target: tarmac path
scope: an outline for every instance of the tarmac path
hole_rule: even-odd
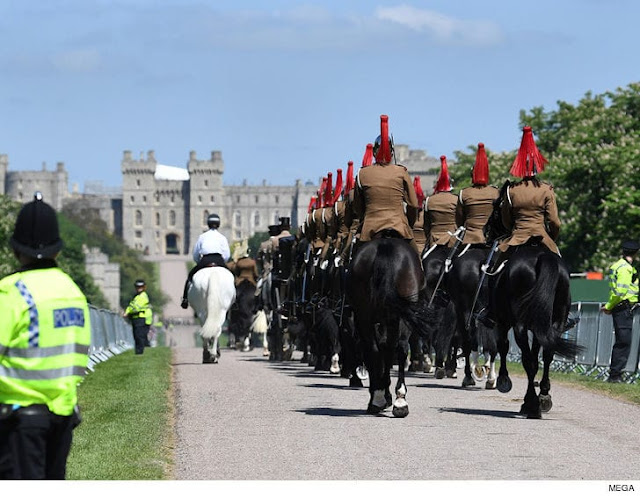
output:
[[[518,415],[525,389],[525,379],[512,376],[513,390],[506,394],[480,387],[461,389],[461,370],[457,379],[435,379],[433,374],[409,373],[407,379],[410,413],[406,419],[394,419],[389,410],[380,416],[365,415],[368,395],[367,388],[349,388],[347,380],[325,372],[317,372],[299,361],[270,362],[263,357],[259,348],[247,353],[223,348],[220,364],[202,364],[202,352],[194,343],[195,326],[178,326],[171,331],[175,393],[176,480],[608,480],[617,484],[640,477],[640,407],[556,383],[552,384],[553,409],[540,420],[527,420]]]

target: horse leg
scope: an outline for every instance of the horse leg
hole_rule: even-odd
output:
[[[409,412],[409,408],[406,399],[407,390],[405,382],[405,365],[408,353],[409,347],[407,339],[401,336],[398,341],[397,351],[398,371],[398,379],[395,390],[396,395],[396,399],[393,405],[392,413],[394,417],[403,418],[407,416]]]
[[[538,358],[539,346],[535,337],[530,348],[528,333],[525,328],[518,330],[514,330],[514,334],[516,341],[522,352],[522,364],[526,372],[528,380],[527,390],[519,413],[525,415],[531,419],[541,419],[541,413],[539,399],[535,389],[535,378],[538,368]]]
[[[550,411],[552,407],[552,401],[550,393],[549,395],[550,387],[549,370],[554,354],[553,350],[550,351],[546,349],[543,352],[543,375],[539,385],[540,385],[540,390],[539,399],[541,412],[546,413]]]
[[[462,387],[467,387],[474,386],[476,383],[471,373],[475,371],[478,361],[478,351],[471,351],[470,331],[465,327],[466,321],[464,315],[458,318],[459,323],[462,322],[458,329],[462,337],[462,346],[465,362],[464,370],[465,374],[462,383]]]
[[[384,370],[382,353],[381,353],[377,344],[372,336],[375,335],[373,323],[368,328],[364,329],[358,323],[357,330],[362,331],[366,330],[368,334],[364,342],[364,356],[365,364],[369,374],[369,386],[370,400],[367,409],[367,414],[378,414],[388,407],[387,400],[385,396],[385,387],[388,392],[388,386],[383,385]]]
[[[410,372],[422,371],[424,368],[424,362],[422,350],[422,341],[417,333],[412,333],[409,339],[409,346],[411,354],[410,357],[411,361],[408,370]]]
[[[485,389],[495,389],[497,380],[495,365],[497,356],[497,351],[485,351],[485,366],[484,366],[487,377]]]
[[[500,355],[500,364],[499,373],[496,386],[499,392],[506,393],[512,389],[512,382],[509,376],[507,366],[507,357],[509,348],[508,329],[503,325],[498,325],[498,339],[497,341],[498,351]]]

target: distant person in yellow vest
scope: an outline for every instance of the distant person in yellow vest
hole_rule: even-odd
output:
[[[388,116],[381,114],[381,133],[376,140],[373,151],[376,158],[376,163],[369,167],[360,169],[357,176],[354,200],[354,212],[363,221],[360,236],[360,242],[367,242],[379,237],[388,231],[393,231],[417,250],[412,229],[417,215],[418,203],[411,179],[405,167],[392,163],[393,146],[390,139],[388,127]]]
[[[483,230],[493,210],[493,204],[500,194],[496,187],[489,185],[489,166],[486,151],[483,143],[478,143],[478,147],[475,161],[472,171],[472,186],[462,189],[459,193],[456,210],[456,226],[464,226],[466,230],[462,242],[466,244],[486,244],[486,239]]]
[[[439,245],[452,246],[455,241],[451,235],[457,229],[456,220],[456,215],[457,197],[452,191],[453,189],[452,184],[448,171],[446,156],[442,155],[440,158],[441,162],[441,171],[432,195],[427,197],[425,205],[424,224],[424,229],[426,240],[426,246],[427,250],[431,250]]]
[[[56,214],[52,207],[45,203],[38,191],[34,201],[24,205],[17,218],[10,244],[21,267],[0,281],[0,480],[38,479],[55,480],[65,479],[67,460],[72,442],[72,431],[80,422],[77,394],[77,387],[85,375],[91,338],[90,315],[86,298],[72,279],[57,266],[55,259],[62,247]]]
[[[146,282],[142,279],[137,279],[134,284],[136,294],[135,294],[122,315],[130,319],[132,326],[135,350],[136,356],[144,353],[144,347],[148,345],[148,334],[150,326],[152,322],[152,312],[148,295],[146,291]]]

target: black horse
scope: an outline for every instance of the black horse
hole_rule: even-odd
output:
[[[490,285],[496,321],[497,340],[501,361],[497,384],[499,392],[509,392],[512,386],[508,373],[506,360],[509,347],[508,332],[511,327],[516,341],[522,353],[522,363],[528,377],[528,386],[520,412],[528,418],[539,419],[543,412],[548,412],[552,406],[550,391],[549,368],[555,354],[570,359],[579,352],[579,347],[564,334],[571,303],[568,271],[562,259],[542,244],[539,237],[533,237],[525,244],[514,248],[506,254],[508,261],[503,270],[496,275]],[[493,213],[489,220],[488,232],[494,235],[504,232],[499,213],[501,203],[495,202]],[[536,393],[535,378],[539,368],[539,353],[542,348],[543,374],[539,384],[540,394]]]
[[[255,293],[256,285],[245,279],[236,286],[236,300],[229,312],[229,334],[234,336],[235,340],[236,348],[239,346],[242,351],[249,351],[251,348],[251,327],[254,315],[255,301]]]
[[[346,284],[348,302],[353,309],[355,328],[362,345],[364,359],[369,375],[369,386],[370,398],[367,409],[368,414],[378,414],[393,404],[393,415],[398,418],[408,416],[409,409],[406,400],[405,368],[408,352],[408,338],[411,333],[422,329],[422,323],[426,318],[424,287],[424,276],[418,256],[415,251],[404,239],[395,238],[393,233],[385,233],[383,237],[364,243],[357,249],[350,266]],[[395,390],[397,399],[393,403],[389,387],[391,382],[390,373],[396,356],[398,367],[398,379]]]
[[[476,245],[466,245],[454,259],[446,281],[446,288],[455,308],[457,333],[462,349],[465,360],[464,375],[462,386],[467,387],[475,385],[475,381],[486,379],[485,388],[494,389],[496,385],[495,365],[494,361],[497,355],[497,345],[492,330],[487,329],[483,324],[475,320],[474,312],[486,306],[488,287],[488,278],[482,279],[482,267],[487,261],[491,249],[483,245]],[[477,358],[481,346],[485,357],[485,366],[478,365]]]

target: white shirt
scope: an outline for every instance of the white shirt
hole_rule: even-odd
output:
[[[225,262],[230,258],[230,250],[228,242],[225,236],[220,233],[217,229],[211,229],[199,236],[193,250],[193,259],[197,264],[202,257],[207,254],[220,253]]]

